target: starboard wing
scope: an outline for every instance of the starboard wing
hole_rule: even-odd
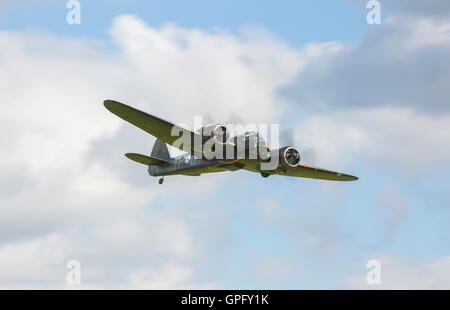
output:
[[[280,175],[285,175],[295,177],[311,178],[316,179],[338,181],[354,181],[359,179],[358,177],[342,173],[320,168],[304,164],[300,164],[295,167],[290,167],[286,169],[286,172],[282,172],[278,171],[276,173]]]

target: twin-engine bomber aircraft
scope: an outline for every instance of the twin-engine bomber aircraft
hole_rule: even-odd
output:
[[[258,132],[251,131],[231,138],[227,126],[220,124],[212,124],[195,131],[162,119],[113,100],[105,100],[104,105],[109,111],[157,138],[150,156],[132,153],[125,154],[126,157],[134,161],[148,166],[148,172],[151,176],[160,177],[159,184],[163,183],[164,176],[177,175],[198,176],[204,173],[234,171],[242,169],[259,173],[265,178],[271,175],[277,175],[339,181],[351,181],[358,180],[358,177],[342,173],[327,170],[301,163],[299,151],[291,146],[285,146],[271,151],[267,144]],[[187,152],[172,159],[170,155],[166,143]],[[226,150],[227,157],[213,156],[220,149],[222,153]],[[180,140],[180,135],[186,139]]]

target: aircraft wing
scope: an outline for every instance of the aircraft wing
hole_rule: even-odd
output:
[[[308,165],[304,164],[300,164],[297,166],[288,168],[285,173],[280,173],[279,171],[275,172],[280,175],[284,175],[296,177],[300,177],[317,179],[339,181],[351,181],[358,180],[358,177],[338,172],[328,170]]]
[[[189,150],[192,154],[193,150],[192,146],[195,137],[201,139],[201,135],[193,130],[185,128],[176,124],[146,113],[116,101],[110,100],[105,100],[104,105],[109,111],[128,122],[161,140],[168,144],[183,150],[182,148],[174,144],[182,135],[186,134],[190,135],[190,141],[192,141],[191,145],[185,145],[186,149],[183,151]],[[171,134],[173,127],[177,135],[179,132],[180,136],[172,136]]]

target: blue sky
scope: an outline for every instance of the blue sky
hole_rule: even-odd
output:
[[[98,1],[81,1],[83,12],[83,22],[75,28],[67,24],[65,18],[66,10],[66,1],[22,2],[10,7],[7,12],[2,14],[0,25],[3,29],[19,29],[36,28],[41,30],[64,35],[85,36],[95,38],[104,38],[108,36],[108,31],[114,17],[120,14],[131,14],[136,15],[145,20],[149,25],[156,26],[169,22],[173,22],[183,27],[192,28],[200,28],[207,31],[218,27],[223,28],[231,32],[238,32],[243,25],[254,25],[266,29],[294,46],[299,46],[310,41],[331,41],[335,40],[352,41],[357,40],[368,26],[365,19],[365,6],[340,1],[324,0],[313,3],[309,1],[285,1],[281,3],[276,3],[269,1],[230,1],[222,2],[200,1],[144,1],[102,0]]]
[[[9,103],[1,131],[10,132],[14,122],[25,125],[9,141],[15,159],[5,163],[6,178],[0,184],[4,197],[4,246],[0,246],[0,270],[7,274],[0,282],[0,287],[66,287],[63,279],[58,279],[67,257],[79,259],[85,273],[83,287],[192,288],[277,288],[281,289],[378,288],[365,283],[366,262],[374,258],[382,262],[382,288],[449,288],[448,230],[449,212],[448,142],[449,112],[446,103],[448,72],[432,70],[427,59],[446,64],[449,57],[435,51],[448,50],[450,43],[445,31],[450,24],[449,16],[415,10],[416,0],[406,9],[382,3],[382,25],[367,25],[365,1],[183,1],[81,1],[81,25],[67,25],[65,1],[0,2],[0,68],[5,102]],[[326,183],[316,180],[267,177],[242,171],[213,176],[167,178],[162,188],[142,168],[129,163],[121,154],[134,151],[149,152],[153,139],[108,114],[99,103],[108,96],[168,119],[187,122],[197,113],[210,113],[217,119],[237,110],[254,120],[280,122],[280,130],[291,130],[296,147],[306,152],[306,160],[323,167],[360,176],[360,181],[348,183]],[[32,260],[44,272],[23,275],[16,257]],[[186,53],[174,42],[179,38],[187,42]],[[21,155],[26,151],[36,152],[34,161]],[[18,177],[13,167],[28,167]],[[239,55],[245,55],[251,65],[241,63]],[[30,225],[17,225],[26,215]],[[372,95],[377,88],[376,100],[363,100]],[[433,5],[447,8],[445,2],[436,1]],[[46,249],[47,257],[32,249]],[[430,98],[426,103],[413,97]],[[111,268],[118,272],[112,276],[107,273]],[[22,116],[17,111],[31,111]]]

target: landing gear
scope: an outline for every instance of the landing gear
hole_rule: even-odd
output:
[[[165,177],[161,177],[158,182],[159,184],[163,184],[164,178]]]
[[[261,176],[264,178],[266,178],[270,176],[270,173],[265,172],[261,172]]]

